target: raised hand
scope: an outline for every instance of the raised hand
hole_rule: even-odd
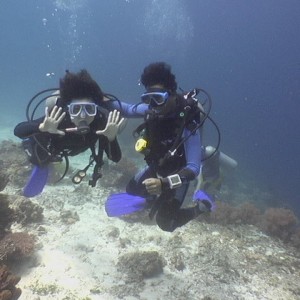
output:
[[[61,130],[58,130],[58,127],[61,122],[64,118],[66,114],[65,112],[62,112],[62,108],[57,106],[54,106],[50,114],[49,113],[49,109],[47,106],[45,109],[45,116],[44,120],[39,126],[39,130],[42,132],[47,132],[53,134],[65,135],[65,132]]]
[[[99,135],[103,135],[107,137],[109,141],[113,141],[116,137],[119,131],[119,128],[121,128],[125,120],[126,119],[122,118],[120,120],[120,112],[116,110],[113,111],[108,114],[108,120],[106,126],[104,130],[100,130],[96,131],[96,134]]]

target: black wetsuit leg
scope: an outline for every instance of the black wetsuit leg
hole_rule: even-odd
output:
[[[156,221],[159,227],[164,231],[173,232],[175,229],[184,225],[199,215],[194,207],[188,208],[180,208],[183,202],[187,192],[189,185],[185,184],[179,188],[175,190],[170,190],[162,193],[159,200],[160,201],[160,205],[158,209],[156,217]]]
[[[147,166],[136,174],[129,182],[126,187],[126,191],[128,194],[137,195],[143,197],[148,197],[150,196],[146,189],[144,184],[142,184],[143,181],[148,178],[155,178],[157,177],[153,169]]]

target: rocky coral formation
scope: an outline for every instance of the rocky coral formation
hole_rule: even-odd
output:
[[[6,262],[10,260],[19,260],[29,256],[33,253],[34,249],[35,241],[34,237],[25,232],[14,232],[9,231],[12,222],[16,220],[17,215],[16,211],[9,207],[9,203],[7,195],[0,194],[0,263]]]
[[[71,225],[80,220],[80,219],[76,211],[64,210],[60,212],[60,218],[63,223]]]
[[[142,279],[153,277],[158,275],[162,273],[163,271],[164,262],[163,259],[157,251],[144,251],[140,252],[128,253],[119,257],[119,260],[117,264],[117,267],[121,273],[127,275],[127,280],[132,281],[138,282],[144,280]]]
[[[2,161],[0,161],[0,171],[1,169],[0,174],[0,191],[3,191],[7,184],[9,180],[8,176],[3,170],[1,167]]]
[[[43,208],[39,205],[24,197],[20,196],[18,196],[14,204],[15,210],[16,210],[16,214],[17,222],[23,225],[33,223],[37,223],[42,221],[43,219]]]
[[[10,227],[11,223],[15,220],[15,215],[14,210],[9,207],[9,203],[7,195],[1,194],[0,195],[0,240],[3,235],[6,229]]]
[[[260,221],[261,213],[255,206],[254,204],[250,203],[244,203],[238,206],[233,206],[228,203],[224,203],[217,200],[217,209],[207,217],[205,217],[206,221],[224,225],[229,224],[255,224]]]
[[[8,140],[3,140],[5,141],[0,142],[0,151],[1,155],[0,164],[0,169],[2,170],[1,174],[1,182],[0,187],[4,181],[9,181],[13,185],[17,187],[22,187],[24,186],[29,175],[30,174],[31,166],[23,149],[20,143],[16,143],[12,141]],[[3,182],[3,178],[7,178],[4,180]]]
[[[270,208],[265,211],[263,218],[263,222],[262,226],[265,231],[272,236],[276,236],[285,241],[289,241],[294,232],[294,229],[298,221],[295,215],[291,210],[283,208]]]
[[[8,232],[0,241],[0,262],[3,261],[5,262],[10,261],[19,261],[29,257],[32,255],[35,247],[35,237],[25,232]]]
[[[28,200],[24,199],[20,203],[15,209],[11,207],[10,198],[7,194],[0,194],[0,300],[17,300],[21,294],[21,289],[15,287],[20,280],[20,277],[13,275],[4,263],[12,263],[14,260],[19,262],[25,258],[30,257],[33,253],[35,246],[35,238],[31,235],[25,232],[11,232],[10,229],[12,223],[21,218],[26,224],[26,222],[39,219],[42,214],[42,210],[35,206]],[[8,169],[1,169],[6,171],[0,174],[1,185],[0,183],[1,192],[5,188],[8,182],[8,178],[11,178]],[[0,161],[1,166],[8,162]]]
[[[283,208],[268,208],[265,212],[261,212],[253,203],[244,203],[238,206],[233,206],[227,203],[217,202],[217,210],[209,215],[203,216],[201,219],[209,223],[214,223],[223,225],[234,224],[247,224],[254,225],[269,235],[279,238],[285,242],[289,243],[295,247],[300,248],[300,223],[298,219],[291,210]]]
[[[16,286],[19,281],[20,281],[20,277],[13,275],[10,271],[7,266],[3,265],[1,266],[0,267],[0,300],[15,300],[19,298],[21,294],[21,289],[17,288]]]
[[[291,237],[291,242],[293,246],[299,249],[300,249],[300,228],[297,228],[294,233]]]

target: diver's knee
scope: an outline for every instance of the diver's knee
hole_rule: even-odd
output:
[[[173,232],[175,229],[174,224],[174,220],[168,218],[158,213],[156,216],[156,222],[159,227],[164,231],[169,232]]]
[[[136,181],[134,177],[128,182],[128,183],[126,187],[126,193],[134,195],[138,195],[142,197],[147,197],[148,195],[147,191],[144,185],[143,185]]]
[[[135,194],[139,191],[139,187],[136,181],[135,180],[134,176],[133,178],[131,178],[126,187],[126,192],[129,194]]]

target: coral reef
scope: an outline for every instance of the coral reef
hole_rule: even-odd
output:
[[[13,275],[10,271],[7,266],[3,265],[1,266],[0,267],[0,300],[14,300],[18,299],[21,294],[21,289],[17,288],[16,286],[19,281],[20,281],[20,277]]]
[[[15,219],[15,214],[14,210],[9,207],[8,195],[0,194],[0,239],[4,234],[5,230],[9,228],[11,224]]]
[[[24,225],[32,223],[37,223],[42,221],[43,219],[43,208],[39,205],[34,203],[30,200],[24,197],[20,196],[21,197],[18,197],[14,204],[16,208],[16,214],[17,222],[22,223],[20,224]]]
[[[118,270],[123,274],[127,274],[127,280],[131,281],[136,282],[142,281],[144,278],[148,278],[156,276],[163,272],[163,267],[165,263],[160,255],[157,251],[145,251],[141,252],[128,253],[120,256],[117,265]]]
[[[53,295],[57,293],[59,291],[59,287],[57,284],[48,282],[50,283],[45,284],[39,281],[36,281],[31,284],[30,289],[34,292],[32,293],[37,294],[43,296]]]
[[[13,233],[8,231],[0,241],[0,262],[15,261],[19,261],[29,257],[33,254],[35,247],[35,237],[25,232],[17,232]]]
[[[0,165],[2,172],[1,178],[6,178],[5,180],[10,182],[12,184],[17,187],[22,187],[24,186],[29,175],[31,169],[31,165],[28,160],[26,154],[23,149],[20,143],[16,143],[12,141],[8,140],[3,140],[5,141],[0,142],[0,150],[1,156]],[[3,182],[1,179],[1,183]]]
[[[3,164],[2,161],[0,161],[0,171],[1,169],[0,174],[0,191],[3,191],[7,184],[9,180],[8,175],[4,172],[2,167],[1,166]]]
[[[299,221],[295,215],[291,210],[283,208],[268,208],[263,214],[254,204],[246,202],[238,206],[233,206],[227,203],[224,203],[217,201],[217,210],[209,215],[202,215],[201,219],[209,223],[214,223],[223,225],[236,224],[249,224],[254,225],[271,236],[279,238],[285,242],[289,243],[295,247],[300,249],[300,234]]]
[[[9,231],[11,224],[18,219],[18,215],[21,215],[22,209],[18,213],[13,209],[9,207],[8,195],[0,194],[0,262],[4,263],[12,260],[19,260],[31,256],[34,250],[35,238],[31,235],[25,232],[14,232]]]
[[[75,223],[80,220],[79,216],[76,211],[64,210],[60,212],[60,219],[61,219],[63,223],[68,224],[70,225]]]
[[[291,242],[293,246],[299,249],[300,249],[300,228],[297,228],[293,234],[291,236]]]
[[[12,222],[19,221],[23,224],[35,221],[40,220],[42,215],[42,209],[32,203],[24,198],[21,201],[15,208],[11,207],[10,196],[5,194],[0,194],[0,300],[17,300],[21,294],[21,289],[15,287],[20,280],[20,277],[13,275],[5,264],[15,261],[19,261],[32,255],[35,245],[35,238],[31,235],[25,232],[11,232],[10,229]],[[0,143],[1,158],[0,163],[1,170],[0,175],[0,191],[3,191],[8,183],[10,182],[18,187],[24,185],[29,169],[27,159],[20,146],[9,141],[4,141]]]
[[[215,212],[211,213],[211,215],[205,218],[207,221],[224,225],[229,224],[255,224],[259,223],[261,217],[261,213],[258,208],[256,208],[254,204],[247,202],[235,207],[231,205],[217,201],[217,208]]]
[[[289,241],[291,237],[295,230],[295,227],[298,221],[295,215],[291,210],[282,208],[268,208],[265,212],[263,218],[262,224],[262,228],[269,234],[273,236],[279,237],[281,239],[285,241]]]

